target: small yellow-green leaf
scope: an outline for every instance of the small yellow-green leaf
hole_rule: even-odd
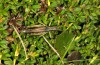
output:
[[[40,5],[33,5],[32,7],[33,9],[37,9],[41,7]]]

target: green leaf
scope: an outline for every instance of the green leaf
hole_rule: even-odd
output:
[[[29,7],[25,8],[25,12],[27,13],[31,10],[28,8]]]
[[[67,11],[63,10],[62,10],[60,14],[64,15],[63,14]]]
[[[71,44],[74,36],[71,32],[66,31],[64,32],[57,37],[56,39],[55,48],[60,55],[62,59],[66,54],[67,52],[71,47],[70,44]],[[68,48],[69,46],[70,48]]]
[[[9,43],[5,40],[1,40],[0,43],[0,45],[5,45],[3,44]]]
[[[76,7],[74,11],[76,12],[80,12],[81,10],[81,8],[77,7],[77,9]]]
[[[33,5],[32,7],[33,9],[37,9],[41,7],[40,5]]]
[[[92,16],[97,16],[96,13],[92,13],[91,12]]]
[[[52,2],[54,3],[51,3],[50,7],[57,7],[57,2]]]

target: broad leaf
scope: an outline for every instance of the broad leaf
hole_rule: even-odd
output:
[[[71,44],[73,40],[74,35],[70,32],[70,33],[67,31],[64,32],[57,37],[56,39],[55,48],[60,55],[61,59],[62,57],[63,59],[66,54],[69,48],[71,48]]]

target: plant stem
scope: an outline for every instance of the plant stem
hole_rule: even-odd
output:
[[[27,56],[26,49],[23,41],[16,28],[12,25],[12,26],[14,29],[19,38],[24,49],[25,54],[26,58],[25,60],[27,60],[28,57]]]

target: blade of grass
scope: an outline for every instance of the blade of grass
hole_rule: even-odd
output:
[[[48,6],[50,6],[50,1],[48,0]]]
[[[91,60],[89,64],[90,65],[98,58],[98,54],[94,56]]]
[[[24,49],[25,54],[26,58],[25,60],[27,60],[28,59],[25,46],[23,41],[16,28],[12,25],[12,26],[14,29],[19,38]]]
[[[61,58],[59,54],[55,48],[51,45],[47,39],[43,36],[44,39],[48,44],[51,48],[58,56],[59,57]]]
[[[67,52],[68,52],[72,45],[73,40],[74,42],[75,37],[75,35],[69,44],[68,48],[66,49],[65,53],[62,58],[61,60],[63,60]]]
[[[13,65],[16,65],[16,61],[19,55],[20,49],[18,44],[17,43],[16,48],[15,55],[13,63]]]
[[[57,55],[60,59],[61,59],[61,58],[58,52],[57,51],[49,42],[45,37],[44,35],[43,37],[44,39],[48,44],[51,48]],[[62,62],[61,60],[62,64],[64,64],[63,60]]]

